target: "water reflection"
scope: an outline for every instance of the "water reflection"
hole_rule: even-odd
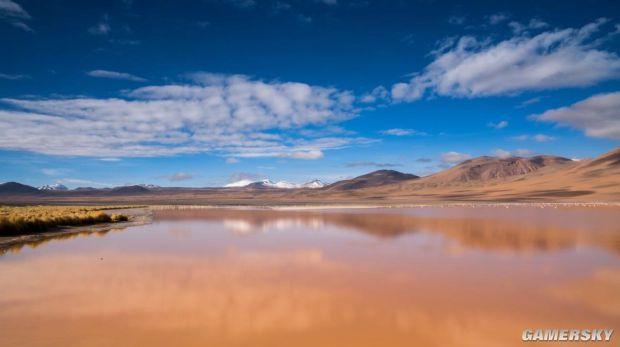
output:
[[[7,253],[19,253],[24,248],[35,249],[54,241],[70,240],[81,237],[95,236],[96,237],[102,237],[112,231],[120,231],[124,229],[120,228],[111,228],[109,229],[96,229],[92,230],[86,229],[73,232],[62,232],[37,235],[37,238],[30,238],[22,240],[15,240],[15,242],[8,244],[0,245],[0,257]]]
[[[163,210],[156,213],[155,218],[159,220],[222,220],[225,228],[238,235],[244,235],[265,232],[271,230],[286,230],[300,227],[319,229],[332,225],[382,238],[391,238],[406,234],[420,232],[440,234],[456,241],[463,247],[491,250],[529,251],[534,250],[543,251],[592,246],[620,253],[620,229],[616,210],[606,209],[591,211],[595,216],[583,223],[583,214],[573,215],[573,209],[558,210],[532,209],[527,210],[527,219],[504,218],[496,213],[487,213],[497,208],[477,209],[459,209],[462,213],[449,218],[411,214],[406,210],[399,210],[395,213],[385,214],[390,210],[381,210],[382,213],[364,211],[347,211],[343,212],[325,211],[290,211],[215,209],[211,210]],[[547,219],[554,214],[556,219]],[[432,209],[426,214],[434,214]]]
[[[520,345],[521,329],[533,327],[620,328],[620,262],[618,252],[617,216],[611,211],[523,211],[507,214],[496,211],[446,211],[443,217],[433,210],[299,211],[182,210],[156,212],[155,223],[107,234],[102,238],[80,236],[36,248],[24,247],[20,253],[8,253],[0,259],[0,279],[4,283],[0,303],[0,346],[141,346],[328,346],[337,345],[362,346],[500,346]]]
[[[0,256],[6,253],[18,253],[25,247],[34,249],[53,241],[71,240],[78,237],[93,236],[105,236],[110,230],[108,229],[94,231],[86,230],[75,232],[60,233],[45,235],[40,235],[40,238],[28,239],[5,245],[0,245]]]

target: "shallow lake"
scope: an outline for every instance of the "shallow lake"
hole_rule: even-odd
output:
[[[620,208],[547,207],[498,207],[430,207],[393,209],[271,210],[199,209],[155,211],[153,224],[95,233],[83,233],[6,250],[0,257],[0,346],[434,346],[500,346],[521,345],[521,332],[527,328],[610,328],[620,335]]]

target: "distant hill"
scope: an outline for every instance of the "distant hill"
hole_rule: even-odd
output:
[[[585,162],[583,166],[584,170],[601,169],[617,170],[620,169],[620,148],[616,148],[618,149],[613,150],[602,155],[592,160]]]
[[[353,178],[353,179],[339,181],[327,186],[327,190],[334,191],[352,190],[357,189],[381,186],[384,185],[397,183],[410,180],[418,179],[418,176],[393,170],[378,170],[373,172]]]
[[[150,192],[150,189],[144,187],[139,185],[134,185],[130,186],[126,186],[116,187],[109,190],[108,193],[112,195],[130,195],[145,194]]]
[[[440,183],[445,184],[468,182],[476,181],[483,182],[492,180],[503,179],[526,174],[537,171],[542,168],[547,167],[573,163],[570,159],[554,156],[537,156],[529,158],[516,157],[502,158],[483,156],[476,158],[467,160],[451,168],[425,178],[426,182]]]
[[[97,189],[92,187],[80,187],[76,188],[72,191],[80,192],[84,192],[97,191]]]
[[[41,192],[37,188],[19,183],[15,182],[7,182],[0,185],[0,194],[7,195],[27,195],[40,194]]]

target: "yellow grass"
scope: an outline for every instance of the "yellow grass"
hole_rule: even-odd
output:
[[[38,206],[16,207],[0,206],[0,236],[8,236],[42,232],[56,227],[69,226],[89,225],[94,224],[127,221],[129,217],[119,214],[114,214],[110,215],[102,211],[109,208],[103,207],[57,206]]]

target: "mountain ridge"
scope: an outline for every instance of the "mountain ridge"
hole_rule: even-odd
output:
[[[16,182],[11,181],[0,184],[0,194],[25,194],[29,195],[42,193],[41,191],[34,187]]]
[[[433,201],[596,201],[620,202],[620,148],[616,148],[595,158],[577,161],[561,157],[545,156],[504,158],[484,157],[473,158],[438,173],[423,177],[392,170],[380,170],[313,189],[279,189],[268,186],[225,188],[186,188],[164,187],[149,189],[142,186],[130,186],[98,189],[87,188],[64,191],[40,191],[36,188],[13,182],[0,184],[0,202],[33,203],[52,203],[61,201],[67,203],[116,202],[157,204],[167,201],[190,204],[279,204],[347,202],[361,203],[374,202],[403,203]]]
[[[327,190],[352,190],[373,187],[389,184],[398,183],[409,180],[419,179],[420,177],[416,175],[401,172],[394,170],[387,170],[377,170],[351,179],[339,181],[331,184],[326,187]]]
[[[458,182],[464,182],[492,180],[509,178],[534,172],[546,167],[572,163],[573,161],[564,157],[544,155],[540,155],[528,158],[520,157],[515,157],[503,158],[483,156],[464,161],[450,168],[423,178],[429,182],[451,183]]]

